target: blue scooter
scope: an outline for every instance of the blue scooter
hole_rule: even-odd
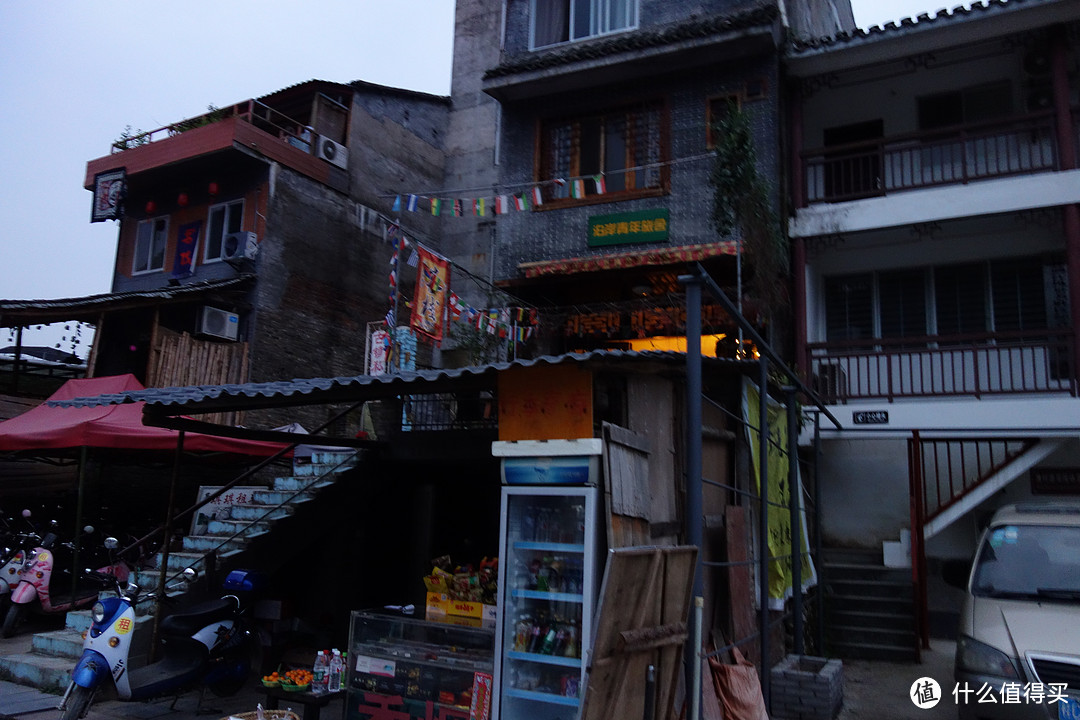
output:
[[[224,584],[227,595],[169,615],[160,621],[159,630],[163,643],[161,658],[152,664],[130,670],[129,659],[136,616],[135,607],[138,600],[152,597],[139,598],[139,588],[130,582],[124,586],[115,578],[99,573],[89,573],[103,583],[112,583],[118,595],[102,599],[92,607],[92,625],[86,635],[83,653],[72,673],[71,682],[59,706],[62,720],[77,720],[85,715],[97,691],[111,684],[120,700],[137,700],[173,696],[201,686],[220,697],[235,694],[245,683],[252,669],[252,659],[258,648],[256,639],[246,626],[240,595],[256,589],[258,577],[249,571],[235,570],[228,575]],[[198,574],[190,568],[183,572],[185,582],[193,582]]]

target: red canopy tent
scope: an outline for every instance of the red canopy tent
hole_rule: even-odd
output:
[[[49,401],[60,401],[146,389],[132,374],[94,378],[69,380],[42,404],[22,414],[0,423],[0,452],[59,450],[87,447],[139,450],[175,451],[178,443],[179,431],[142,425],[143,402],[87,407],[62,407],[49,405]],[[285,444],[220,437],[192,432],[185,432],[183,446],[186,452],[226,453],[265,457],[271,456],[285,448]]]

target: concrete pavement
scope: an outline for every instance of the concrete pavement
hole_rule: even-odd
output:
[[[955,720],[959,713],[953,697],[953,665],[956,643],[948,640],[932,639],[930,651],[922,651],[922,664],[858,660],[845,660],[843,664],[844,680],[844,704],[837,720],[862,720],[866,718],[877,720]],[[940,686],[940,700],[932,709],[921,709],[914,704],[910,695],[913,683],[924,677],[933,678]]]

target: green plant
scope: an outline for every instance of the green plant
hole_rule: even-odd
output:
[[[723,117],[713,126],[717,140],[714,163],[710,176],[710,184],[714,190],[711,218],[714,229],[722,236],[730,236],[737,233],[742,243],[742,252],[751,271],[747,282],[749,294],[772,313],[788,308],[787,279],[789,268],[788,244],[773,206],[771,189],[767,181],[758,174],[756,152],[747,116],[735,103],[731,103]]]
[[[124,150],[147,144],[149,141],[149,136],[140,129],[133,130],[131,125],[126,125],[120,136],[112,145],[119,150]]]
[[[212,124],[217,122],[226,116],[225,110],[218,108],[210,103],[207,108],[207,113],[197,117],[181,121],[169,126],[168,130],[170,135],[178,134],[196,128]]]

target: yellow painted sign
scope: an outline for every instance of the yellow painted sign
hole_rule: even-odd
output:
[[[592,374],[582,368],[570,365],[512,367],[498,376],[499,420],[499,441],[593,438]]]

